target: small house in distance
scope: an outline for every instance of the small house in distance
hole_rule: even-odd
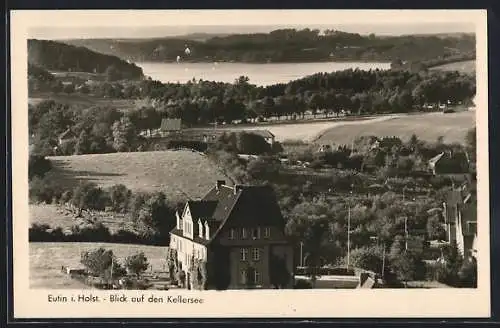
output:
[[[245,130],[245,132],[252,134],[258,135],[264,138],[265,141],[272,146],[275,142],[275,135],[273,134],[268,130]]]
[[[469,161],[465,152],[460,152],[444,151],[430,159],[428,162],[428,166],[433,175],[452,174],[460,174],[469,172]]]
[[[77,135],[70,129],[72,128],[69,128],[59,135],[58,140],[58,144],[61,145],[62,145],[68,142],[72,141],[77,138]]]
[[[181,119],[173,119],[165,118],[161,120],[160,132],[159,130],[161,137],[165,137],[177,134],[177,133],[181,132],[182,126],[182,124]]]
[[[169,261],[175,263],[175,268],[178,274],[183,273],[186,281],[180,285],[189,289],[222,289],[292,288],[294,267],[293,260],[293,246],[285,239],[285,222],[273,191],[270,186],[245,186],[241,185],[227,186],[224,181],[219,180],[203,199],[188,201],[182,212],[178,212],[176,226],[170,233]]]

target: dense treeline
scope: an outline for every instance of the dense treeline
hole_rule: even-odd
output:
[[[171,38],[140,40],[117,40],[105,39],[83,40],[72,40],[67,42],[75,45],[84,46],[96,51],[136,61],[175,61],[178,56],[184,56],[183,60],[201,62],[224,61],[249,62],[295,62],[360,60],[365,61],[390,61],[398,59],[409,61],[419,61],[438,58],[443,59],[464,54],[475,54],[475,35],[441,36],[402,36],[380,37],[373,35],[364,36],[356,34],[332,30],[323,31],[307,28],[302,30],[292,29],[280,29],[267,33],[239,34],[224,36],[217,36],[204,41],[196,41],[179,38]],[[190,56],[185,56],[184,51],[187,44],[191,51]]]
[[[31,180],[29,191],[30,201],[35,203],[56,204],[62,206],[70,206],[75,216],[75,223],[68,232],[59,227],[51,227],[47,225],[34,224],[30,229],[30,241],[73,242],[108,242],[131,243],[161,245],[168,245],[170,231],[175,225],[175,208],[180,204],[173,204],[167,201],[165,194],[161,192],[152,193],[132,192],[123,185],[117,185],[104,189],[91,182],[84,182],[72,188],[68,189],[59,185],[53,174],[49,172],[42,177],[36,177]],[[121,223],[126,227],[113,232],[101,222],[101,218],[107,208],[113,215],[120,214],[125,221]],[[84,218],[85,224],[78,224],[77,218]]]
[[[434,104],[443,103],[468,105],[475,94],[475,78],[455,72],[441,73],[412,73],[405,71],[379,71],[346,70],[332,73],[320,73],[287,83],[263,87],[252,85],[246,77],[241,77],[232,84],[206,81],[192,81],[185,84],[166,84],[153,80],[145,80],[135,84],[107,83],[99,84],[86,92],[110,92],[103,96],[137,99],[146,99],[145,106],[124,114],[117,109],[93,107],[82,110],[50,101],[45,101],[29,108],[29,122],[30,132],[34,137],[33,143],[39,154],[52,154],[55,146],[59,147],[58,154],[68,154],[102,153],[117,151],[135,151],[143,142],[138,135],[140,131],[160,128],[161,118],[181,118],[185,127],[204,126],[215,121],[227,123],[264,120],[273,117],[299,119],[309,111],[315,116],[320,113],[327,117],[344,113],[371,114],[408,112],[422,109],[424,104]],[[73,141],[58,146],[58,136],[70,127],[76,136]]]
[[[117,57],[94,52],[84,47],[77,47],[54,41],[30,39],[28,42],[28,62],[33,65],[49,70],[97,73],[107,73],[117,79],[137,79],[142,78],[143,74],[141,68],[132,63],[129,63]]]

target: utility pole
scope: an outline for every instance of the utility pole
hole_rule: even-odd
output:
[[[386,246],[385,248],[385,243],[382,243],[383,249],[382,267],[382,271],[381,273],[382,275],[382,279],[386,278],[385,277],[385,250]]]
[[[112,284],[113,279],[113,275],[114,261],[112,256],[111,259],[111,265],[110,278]]]
[[[350,203],[348,206],[348,221],[347,238],[347,269],[349,269],[350,261],[350,216],[351,218],[350,209]]]
[[[349,269],[350,261],[350,235],[351,231],[350,227],[351,213],[350,203],[350,199],[349,197],[348,204],[348,218],[347,237],[347,269]],[[354,186],[352,184],[351,186],[350,197],[351,197],[353,192],[352,190]]]
[[[408,247],[408,230],[407,221],[408,217],[406,215],[405,217],[405,251],[407,251]]]
[[[301,240],[300,245],[300,266],[303,267],[303,243]]]

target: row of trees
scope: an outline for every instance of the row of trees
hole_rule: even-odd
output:
[[[48,172],[42,177],[36,176],[31,179],[29,189],[30,202],[38,202],[53,203],[72,206],[76,209],[75,218],[81,217],[86,213],[97,220],[95,227],[90,227],[94,233],[98,230],[103,233],[95,234],[106,240],[99,240],[105,242],[118,237],[112,236],[107,229],[99,222],[99,216],[92,213],[101,212],[108,209],[116,213],[124,214],[133,231],[129,231],[135,234],[135,238],[153,243],[168,244],[170,231],[175,225],[175,210],[178,204],[172,204],[168,202],[164,193],[160,192],[151,193],[133,192],[123,185],[117,185],[104,189],[91,182],[83,182],[71,189],[66,189],[59,184],[57,178],[53,172]],[[85,233],[76,225],[73,232],[76,236],[85,237]],[[44,233],[41,228],[32,233]],[[128,231],[120,231],[122,234]],[[60,238],[65,239],[62,234]],[[104,227],[106,231],[101,231]]]
[[[438,73],[411,73],[406,71],[356,70],[350,69],[331,73],[319,73],[287,83],[261,87],[251,84],[247,77],[242,76],[232,84],[203,81],[191,81],[185,84],[163,83],[147,79],[140,84],[140,92],[127,91],[128,94],[139,93],[141,98],[149,98],[163,117],[181,118],[186,125],[206,124],[216,120],[229,123],[239,120],[252,120],[274,117],[302,118],[308,110],[315,116],[321,113],[326,116],[339,115],[342,111],[351,113],[366,114],[405,112],[422,109],[424,104],[450,103],[454,105],[461,103],[468,106],[475,94],[475,78],[458,72]]]
[[[241,77],[233,84],[228,84],[204,81],[192,82],[185,84],[163,84],[157,81],[147,80],[137,85],[130,84],[125,87],[119,84],[106,84],[111,91],[121,93],[123,89],[129,96],[149,99],[150,104],[124,114],[114,108],[105,108],[93,107],[85,109],[59,104],[52,101],[45,101],[33,106],[29,105],[29,121],[30,133],[34,135],[38,151],[43,154],[53,153],[59,135],[70,126],[78,137],[73,142],[58,150],[63,154],[103,153],[115,151],[134,150],[139,146],[137,135],[139,131],[158,128],[163,117],[180,118],[185,126],[200,126],[214,121],[227,122],[251,120],[274,117],[301,118],[308,111],[315,115],[321,112],[326,116],[339,115],[342,111],[362,114],[396,112],[408,112],[426,103],[452,102],[456,104],[461,102],[465,105],[475,95],[475,79],[458,73],[428,74],[417,74],[404,72],[347,70],[341,72],[316,74],[287,84],[264,87],[258,87],[249,83],[247,78]]]

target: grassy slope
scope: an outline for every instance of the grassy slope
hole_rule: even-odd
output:
[[[89,181],[94,182],[103,187],[109,187],[116,184],[123,184],[135,191],[145,191],[150,192],[161,191],[165,192],[169,200],[185,200],[186,194],[192,198],[201,197],[210,189],[217,179],[224,179],[229,183],[231,182],[214,164],[201,154],[189,151],[160,151],[154,152],[121,153],[50,157],[56,173],[60,179],[60,183],[69,187],[73,187],[80,181]]]
[[[476,67],[476,61],[474,60],[470,60],[468,61],[463,61],[446,64],[441,65],[430,68],[431,70],[452,71],[458,71],[462,73],[475,73]]]
[[[411,137],[412,134],[416,134],[422,140],[434,142],[440,136],[444,136],[444,142],[456,142],[463,143],[468,129],[472,128],[475,124],[475,111],[445,114],[441,113],[435,113],[412,115],[382,121],[372,122],[365,122],[362,124],[347,124],[334,127],[320,133],[315,142],[319,144],[350,144],[354,138],[361,136],[398,136],[405,140]]]
[[[137,252],[144,252],[149,261],[154,271],[164,271],[164,267],[166,255],[165,247],[136,245],[97,243],[40,243],[32,242],[29,244],[30,260],[30,287],[33,288],[69,289],[67,288],[82,289],[90,288],[79,282],[60,272],[60,266],[79,267],[80,253],[84,251],[100,247],[111,249],[121,262],[126,257]]]

